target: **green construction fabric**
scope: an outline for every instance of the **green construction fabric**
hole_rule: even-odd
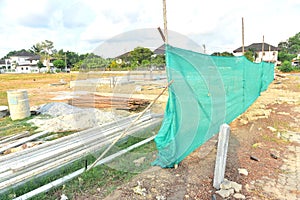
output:
[[[158,152],[157,159],[151,164],[163,167],[172,167],[180,162],[193,151],[208,140],[213,136],[218,133],[220,125],[224,123],[229,123],[241,114],[255,101],[262,91],[266,90],[269,84],[273,81],[274,75],[274,64],[265,62],[257,63],[250,62],[245,56],[235,57],[228,57],[212,56],[198,53],[166,45],[166,61],[168,81],[174,80],[173,84],[169,87],[169,98],[166,106],[163,123],[155,139]]]

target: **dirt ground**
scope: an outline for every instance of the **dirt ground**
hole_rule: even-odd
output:
[[[300,132],[300,74],[286,75],[279,74],[274,81],[269,87],[246,112],[230,124],[231,130],[225,176],[228,180],[234,181],[243,185],[241,193],[248,199],[274,199],[262,190],[258,188],[250,190],[248,189],[252,182],[263,177],[268,177],[275,178],[279,174],[283,156],[289,154],[287,147],[290,143],[287,138],[288,131]],[[223,199],[215,193],[215,190],[212,185],[216,153],[216,136],[206,144],[196,150],[180,163],[178,169],[162,169],[158,167],[152,167],[147,171],[137,176],[128,183],[126,183],[120,187],[113,193],[106,198],[107,200],[118,199],[154,199],[161,200],[166,199],[170,200],[187,199]],[[243,168],[247,169],[249,176],[239,174],[238,169]],[[88,194],[81,194],[80,199],[97,199]],[[253,160],[251,156],[258,159]],[[227,199],[235,199],[231,197]]]

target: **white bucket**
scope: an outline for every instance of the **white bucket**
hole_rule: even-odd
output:
[[[30,116],[30,109],[28,95],[26,90],[8,90],[7,93],[8,102],[10,114],[11,119],[14,120],[23,119]]]

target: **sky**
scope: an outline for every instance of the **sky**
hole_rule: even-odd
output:
[[[54,41],[54,48],[58,50],[62,49],[82,53],[91,53],[104,42],[117,35],[131,31],[137,40],[139,35],[135,36],[133,30],[139,29],[164,27],[163,18],[162,0],[42,0],[0,0],[0,39],[1,43],[0,50],[0,58],[4,56],[11,50],[30,49],[34,44],[46,40]],[[279,42],[284,41],[299,32],[300,0],[253,0],[249,1],[233,0],[166,0],[167,6],[167,20],[168,30],[182,34],[193,40],[200,46],[205,45],[207,53],[227,51],[231,52],[242,45],[242,17],[244,18],[245,34],[245,46],[254,43],[261,42],[264,34],[265,42],[277,47]]]

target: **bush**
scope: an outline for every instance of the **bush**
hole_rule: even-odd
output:
[[[283,72],[290,72],[294,70],[293,66],[292,66],[291,62],[287,61],[284,61],[280,67],[278,67],[279,70]]]

